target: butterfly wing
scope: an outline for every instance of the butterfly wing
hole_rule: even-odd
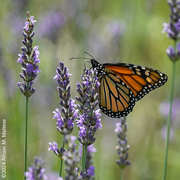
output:
[[[131,64],[122,63],[114,64],[110,64],[106,63],[108,64],[103,64],[106,71],[106,69],[108,69],[112,71],[117,76],[130,88],[133,93],[135,97],[135,101],[137,101],[139,100],[151,91],[163,85],[167,82],[168,76],[163,73],[157,70],[150,68],[142,66]]]
[[[123,116],[127,116],[132,110],[135,104],[135,99],[134,95],[132,91],[116,74],[112,71],[108,69],[105,69],[104,75],[99,76],[100,87],[99,88],[99,105],[102,112],[111,117],[115,118],[119,118]]]
[[[167,82],[168,76],[163,73],[157,70],[150,68],[142,66],[131,64],[122,63],[112,64],[107,63],[103,64],[98,63],[95,59],[91,59],[92,68],[97,70],[98,75],[100,84],[99,91],[99,105],[102,111],[107,115],[111,117],[115,117],[120,118],[118,117],[127,116],[131,112],[135,104],[135,102],[139,100],[151,91],[163,85]]]

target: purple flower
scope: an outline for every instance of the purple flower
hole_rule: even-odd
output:
[[[176,50],[177,48],[177,54],[179,58],[180,56],[180,41],[177,45]]]
[[[27,32],[32,31],[35,21],[36,22],[38,21],[34,20],[34,16],[33,16],[29,17],[29,18],[25,23],[25,24],[24,28]],[[27,12],[28,14],[30,13],[28,12]]]
[[[170,9],[171,12],[170,17],[170,22],[168,23],[163,23],[164,29],[161,31],[164,33],[166,32],[168,37],[176,42],[177,42],[180,37],[180,5],[178,1],[177,0],[173,0],[168,2]],[[171,45],[166,51],[167,54],[170,59],[170,60],[174,61],[178,61],[176,60],[180,59],[180,48],[179,43],[177,46],[173,48]]]
[[[57,143],[55,142],[51,143],[50,141],[49,145],[51,146],[47,149],[50,150],[52,150],[55,154],[59,155],[59,151]]]
[[[170,45],[168,49],[166,49],[167,56],[168,55],[171,60],[175,60],[179,57],[177,56],[176,56],[174,48],[171,46]]]
[[[95,172],[95,167],[92,165],[90,165],[86,172],[83,173],[83,172],[80,173],[79,178],[81,180],[81,179],[85,180],[89,180],[94,178],[91,176],[95,176],[94,170]]]
[[[31,87],[33,83],[32,81],[28,84],[28,86],[26,82],[18,82],[17,85],[19,86],[21,93],[25,95],[26,97],[30,97],[28,96],[31,95],[35,92],[35,88],[33,88]]]
[[[166,49],[166,52],[169,58],[173,61],[177,61],[180,57],[180,43],[178,43],[176,47],[176,49],[175,49],[171,46],[170,45],[168,49]]]
[[[122,117],[124,118],[120,118],[120,122],[116,123],[115,133],[116,131],[118,138],[118,147],[117,145],[116,149],[118,153],[118,160],[116,161],[118,165],[120,168],[124,168],[126,166],[130,165],[130,161],[128,159],[128,151],[130,147],[127,143],[126,133],[127,129],[126,121],[126,117]]]
[[[63,128],[64,124],[63,119],[61,115],[60,111],[57,107],[56,110],[57,111],[53,111],[54,115],[53,119],[57,119],[57,125],[58,129],[59,129]]]
[[[36,77],[39,72],[40,72],[39,67],[40,66],[36,64],[39,63],[40,63],[39,55],[38,46],[35,46],[33,49],[32,46],[33,41],[32,38],[34,35],[34,30],[33,32],[34,24],[36,21],[32,15],[30,18],[29,13],[27,13],[28,18],[25,23],[23,34],[24,38],[24,40],[22,41],[24,45],[21,49],[23,53],[18,55],[19,57],[17,62],[21,63],[22,67],[22,73],[20,73],[20,76],[23,80],[23,82],[19,82],[18,85],[19,86],[21,91],[26,97],[30,97],[35,91],[35,88],[32,88],[33,81]]]
[[[94,172],[95,168],[92,164],[87,171],[87,175],[90,176],[95,176]]]
[[[99,85],[98,79],[95,72],[92,70],[88,70],[86,69],[81,77],[82,81],[81,85],[78,81],[77,86],[77,92],[79,93],[79,97],[75,98],[81,103],[78,106],[79,111],[78,120],[76,120],[77,126],[79,129],[79,137],[78,139],[82,145],[89,145],[94,143],[95,139],[94,137],[95,133],[98,129],[102,127],[100,118],[101,114],[99,113],[100,109],[96,109],[96,107],[98,103],[98,93],[97,93]]]
[[[54,115],[53,119],[56,119],[57,121],[57,129],[60,133],[64,135],[69,134],[72,132],[74,124],[74,121],[77,117],[77,112],[79,112],[75,109],[76,107],[75,100],[71,99],[70,96],[71,95],[70,90],[69,80],[70,74],[69,75],[68,70],[61,61],[60,63],[60,67],[57,68],[56,75],[54,78],[57,81],[58,85],[57,90],[58,88],[60,100],[61,109],[60,111],[57,107],[55,111],[53,111]]]
[[[115,124],[117,125],[116,126],[115,131],[116,133],[121,132],[123,132],[122,126],[120,122],[119,122]]]
[[[65,169],[66,171],[66,175],[65,179],[67,180],[72,179],[78,179],[78,173],[79,167],[78,169],[80,158],[79,160],[78,151],[75,149],[76,145],[75,143],[76,137],[71,135],[66,135],[65,142],[68,148],[66,152],[64,153],[62,158],[64,159],[66,167]]]
[[[43,180],[47,179],[47,176],[44,174],[45,170],[43,167],[44,162],[42,160],[40,157],[35,157],[34,161],[30,167],[29,167],[27,172],[25,172],[25,174],[26,180]]]
[[[168,24],[167,23],[163,23],[164,29],[163,27],[162,33],[167,33],[168,38],[175,39],[179,38],[178,37],[178,32],[175,27],[172,23]]]
[[[179,37],[180,27],[180,14],[179,16],[180,12],[180,7],[178,6],[180,6],[178,1],[174,0],[173,1],[169,1],[168,3],[170,8],[171,13],[170,16],[170,22],[168,23],[163,23],[164,28],[162,32],[164,33],[167,32],[168,37],[174,40],[175,40],[179,39],[180,35]]]
[[[180,32],[180,20],[178,20],[178,22],[174,24],[175,28],[177,31],[178,32]]]
[[[63,154],[65,151],[65,149],[61,147],[62,148],[58,149],[58,144],[55,142],[49,142],[50,147],[48,148],[49,152],[51,149],[55,154],[56,155],[61,158]]]

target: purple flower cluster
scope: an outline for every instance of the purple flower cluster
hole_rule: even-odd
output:
[[[59,96],[61,100],[60,101],[60,105],[62,106],[61,111],[57,108],[53,113],[54,113],[54,115],[53,119],[57,119],[57,129],[61,134],[66,135],[71,133],[73,129],[74,123],[73,121],[76,119],[77,115],[77,110],[74,108],[76,107],[75,102],[74,100],[70,98],[70,90],[69,79],[70,73],[69,75],[68,70],[61,61],[60,63],[60,67],[57,68],[56,74],[57,75],[53,78],[57,80],[58,86]],[[62,115],[63,113],[63,117]]]
[[[30,167],[29,167],[27,172],[25,172],[25,174],[26,180],[43,180],[47,179],[47,176],[44,174],[45,170],[43,167],[44,162],[43,161],[40,157],[35,157],[34,161]]]
[[[170,9],[171,13],[170,16],[170,22],[168,23],[163,23],[164,28],[162,32],[164,33],[166,32],[168,37],[176,42],[180,37],[180,2],[176,0],[173,0],[168,2]],[[176,47],[169,46],[169,47],[166,51],[167,54],[172,61],[177,61],[180,57],[180,43],[178,43]]]
[[[119,167],[124,168],[126,166],[130,165],[130,161],[128,159],[128,151],[130,147],[127,143],[126,133],[127,129],[126,121],[126,117],[124,117],[120,119],[121,122],[116,123],[116,127],[115,132],[117,133],[118,139],[118,146],[116,147],[118,154],[119,159],[116,161]]]
[[[79,113],[78,120],[76,120],[77,126],[79,129],[79,135],[78,139],[80,143],[87,146],[94,143],[95,139],[94,135],[97,130],[98,129],[102,127],[101,122],[100,115],[101,117],[100,110],[101,109],[96,109],[96,107],[98,103],[98,88],[100,84],[96,75],[96,71],[86,69],[81,77],[82,81],[81,85],[78,81],[77,86],[77,91],[79,95],[80,96],[76,98],[80,103],[82,105],[78,105]]]
[[[20,73],[20,76],[23,80],[23,82],[19,82],[17,83],[20,88],[21,92],[27,97],[29,97],[35,92],[35,88],[32,88],[33,81],[36,77],[39,72],[40,72],[39,67],[40,66],[36,64],[41,62],[40,61],[39,56],[40,52],[38,50],[38,46],[32,47],[33,41],[32,39],[34,35],[35,34],[33,30],[34,28],[34,24],[36,21],[32,15],[30,18],[29,13],[27,13],[28,19],[26,20],[23,32],[24,40],[22,41],[24,45],[21,49],[22,50],[22,54],[19,54],[19,58],[17,62],[21,63],[22,67],[22,73]]]
[[[81,172],[78,178],[78,180],[90,180],[91,179],[92,180],[93,178],[93,176],[95,176],[94,170],[95,172],[95,168],[92,164],[87,170],[85,173]]]
[[[67,180],[71,179],[82,180],[88,180],[93,176],[95,176],[94,172],[95,168],[94,166],[90,165],[87,171],[83,173],[84,172],[79,172],[80,168],[79,167],[79,160],[80,162],[79,152],[75,149],[77,145],[75,144],[76,138],[75,136],[71,135],[66,135],[65,138],[65,144],[67,145],[68,149],[66,150],[61,148],[60,150],[58,149],[57,144],[58,143],[52,142],[54,143],[50,143],[49,142],[50,146],[49,150],[53,150],[56,155],[61,156],[64,161],[66,166],[65,171],[66,169],[66,175],[65,179]],[[63,180],[62,177],[61,179]]]
[[[93,176],[95,176],[94,170],[95,172],[95,168],[92,164],[91,167],[90,165],[86,172],[83,173],[81,170],[81,172],[78,176],[77,180],[90,180],[91,179],[92,180],[93,178]]]
[[[56,155],[61,158],[62,158],[63,154],[65,151],[65,149],[61,147],[62,148],[58,149],[58,144],[55,142],[49,142],[50,147],[48,148],[49,152],[51,149],[55,154]]]
[[[78,169],[80,158],[79,160],[78,151],[75,149],[76,145],[75,143],[76,137],[72,135],[67,135],[69,136],[66,136],[65,142],[67,145],[68,146],[68,150],[64,152],[63,158],[65,162],[66,168],[65,167],[66,172],[66,176],[65,178],[66,180],[73,179],[77,179],[78,175],[78,171],[79,167]]]

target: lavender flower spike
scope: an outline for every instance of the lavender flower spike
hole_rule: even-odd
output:
[[[68,149],[65,153],[64,152],[63,158],[65,162],[66,167],[65,169],[66,171],[66,175],[65,180],[68,180],[73,179],[78,180],[78,173],[79,167],[78,169],[80,158],[79,160],[78,151],[75,149],[76,145],[75,143],[76,137],[72,135],[67,135],[65,141],[66,145],[67,143]]]
[[[98,103],[98,88],[100,84],[96,75],[97,75],[96,71],[86,69],[81,77],[82,81],[81,85],[78,81],[77,86],[77,92],[79,93],[79,97],[75,98],[80,102],[80,105],[78,105],[79,113],[78,119],[76,122],[79,129],[79,137],[78,139],[82,145],[90,145],[94,143],[95,139],[94,135],[97,130],[98,129],[102,127],[101,122],[100,115],[101,117],[100,110],[101,109],[96,109],[96,107]]]
[[[130,165],[130,161],[128,159],[128,151],[130,147],[127,143],[126,133],[127,129],[126,121],[126,117],[124,117],[120,119],[121,122],[116,123],[116,127],[115,132],[117,133],[118,139],[118,146],[116,147],[118,154],[119,159],[117,161],[118,166],[122,168],[124,168],[126,166]]]
[[[22,73],[20,73],[20,77],[22,78],[23,82],[19,82],[17,83],[20,88],[21,93],[23,93],[26,97],[30,97],[35,91],[35,88],[32,88],[33,81],[36,77],[39,72],[40,72],[38,63],[40,63],[39,55],[40,53],[38,50],[38,46],[32,47],[33,41],[32,39],[35,33],[33,32],[34,24],[36,21],[32,15],[30,18],[29,13],[29,11],[27,14],[28,18],[25,23],[25,24],[23,32],[24,40],[21,42],[25,45],[21,48],[22,52],[23,53],[18,55],[19,57],[17,62],[21,63],[22,67]]]
[[[55,111],[53,111],[54,115],[53,119],[56,119],[57,121],[57,129],[61,134],[66,135],[71,133],[73,129],[74,124],[74,120],[75,120],[77,116],[77,112],[75,102],[75,100],[71,99],[70,96],[71,95],[70,92],[69,78],[70,74],[69,75],[68,70],[61,61],[60,63],[60,67],[57,68],[56,74],[57,75],[53,78],[57,80],[58,86],[57,88],[59,92],[60,102],[61,107],[62,105],[61,112],[57,107]]]
[[[170,9],[171,12],[170,17],[170,22],[168,23],[163,23],[164,29],[162,31],[163,33],[167,33],[167,37],[175,41],[176,43],[180,38],[180,5],[179,1],[175,0],[171,0],[173,1],[168,1],[168,2]],[[178,44],[174,47],[170,46],[166,51],[167,54],[170,59],[175,62],[180,59],[180,53],[179,44]]]
[[[25,174],[26,180],[46,180],[47,178],[48,177],[44,174],[45,170],[43,167],[44,162],[42,160],[40,157],[35,157],[34,161],[30,167],[29,167],[27,172],[25,172]]]

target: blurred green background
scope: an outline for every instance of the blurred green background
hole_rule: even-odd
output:
[[[59,99],[55,80],[53,80],[59,61],[63,61],[68,68],[71,75],[71,84],[72,98],[77,97],[76,85],[84,68],[84,60],[78,60],[68,61],[72,57],[88,57],[82,52],[86,51],[96,58],[100,63],[111,62],[123,62],[144,65],[160,70],[168,75],[169,81],[162,87],[152,92],[138,102],[133,111],[127,118],[128,124],[128,141],[130,145],[129,158],[131,165],[124,170],[124,180],[158,180],[162,178],[164,158],[165,136],[164,132],[167,118],[159,111],[166,108],[161,104],[169,100],[170,93],[172,65],[165,52],[166,48],[174,43],[162,34],[163,22],[168,22],[169,18],[169,8],[166,1],[158,0],[101,0],[97,1],[79,0],[41,0],[37,1],[33,0],[28,0],[24,1],[20,0],[0,0],[0,7],[0,115],[1,123],[3,118],[7,121],[7,180],[23,179],[24,163],[24,137],[25,115],[25,97],[21,94],[16,82],[21,81],[19,74],[21,71],[21,65],[17,63],[18,55],[21,51],[23,35],[22,34],[27,10],[37,21],[35,27],[34,46],[39,45],[41,63],[40,64],[41,74],[40,72],[34,83],[36,90],[35,94],[30,98],[29,107],[28,148],[28,167],[36,155],[41,156],[45,163],[46,174],[58,173],[59,169],[59,160],[53,153],[48,151],[48,142],[57,141],[60,145],[62,138],[56,129],[56,121],[52,119],[54,109],[59,107]],[[117,144],[117,138],[114,132],[115,124],[118,120],[102,115],[102,129],[97,132],[95,146],[98,149],[94,156],[94,164],[96,168],[96,180],[115,180],[120,178],[120,170],[116,163],[117,155],[115,148]],[[179,115],[172,121],[172,135],[170,143],[167,180],[175,180],[180,178],[180,146]],[[174,98],[179,102],[180,94],[179,72],[180,68],[179,63],[177,63],[176,73],[175,90]],[[78,134],[77,127],[73,132],[74,136]],[[178,113],[180,102],[176,107]]]

